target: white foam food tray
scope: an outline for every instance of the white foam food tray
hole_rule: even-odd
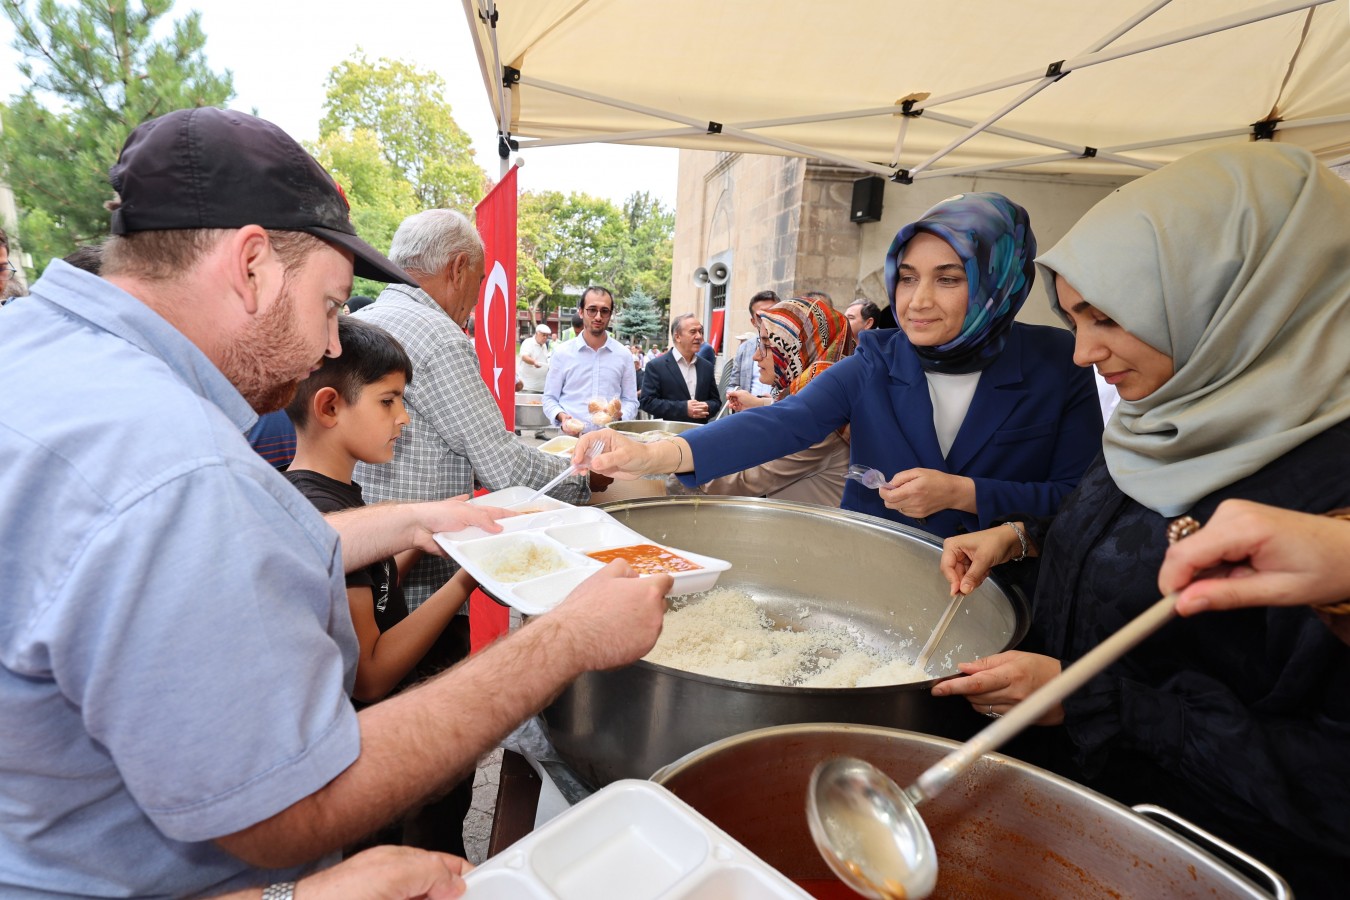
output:
[[[494,535],[477,528],[435,534],[435,539],[446,552],[468,571],[488,593],[528,615],[539,615],[556,607],[574,588],[604,565],[587,553],[641,544],[651,544],[678,555],[700,568],[672,574],[673,585],[670,596],[699,592],[713,588],[721,574],[731,563],[655,542],[624,526],[603,510],[573,506],[544,496],[528,507],[536,511],[500,520],[502,531]],[[471,503],[508,507],[531,496],[531,488],[515,487],[475,498]],[[505,572],[509,562],[527,561],[513,572]],[[530,574],[532,566],[538,569],[539,575]]]
[[[536,448],[541,452],[560,457],[570,459],[578,441],[577,437],[563,434],[552,438]]]
[[[611,784],[567,810],[466,875],[466,900],[733,900],[775,900],[779,898],[810,898],[809,894],[754,855],[682,800],[654,782],[625,779]]]

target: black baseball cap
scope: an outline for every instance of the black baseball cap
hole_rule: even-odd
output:
[[[416,284],[412,277],[358,237],[349,217],[349,204],[337,183],[311,155],[275,124],[249,114],[209,107],[173,111],[139,125],[130,135],[108,177],[121,202],[112,215],[111,232],[118,235],[155,230],[240,228],[251,224],[270,229],[306,232],[354,254],[354,274],[377,281]]]

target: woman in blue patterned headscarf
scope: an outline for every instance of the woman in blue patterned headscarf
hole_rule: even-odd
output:
[[[1036,244],[1026,211],[1005,197],[994,193],[969,193],[943,201],[897,234],[885,261],[886,281],[898,328],[860,331],[856,353],[830,366],[799,391],[768,406],[745,411],[694,430],[649,451],[619,443],[595,460],[597,472],[622,474],[694,471],[686,485],[703,483],[797,453],[848,424],[851,463],[881,470],[888,483],[878,490],[850,480],[844,488],[842,507],[918,527],[940,537],[978,530],[1014,513],[1053,514],[1101,448],[1102,421],[1092,376],[1072,362],[1073,337],[1064,329],[1013,322],[1033,283]]]
[[[1036,242],[1026,210],[1002,195],[991,192],[961,194],[939,203],[915,222],[903,227],[893,240],[885,259],[885,280],[893,311],[903,330],[904,324],[896,307],[897,285],[905,277],[902,268],[905,250],[915,236],[924,233],[936,236],[948,245],[964,266],[967,291],[967,309],[958,334],[938,345],[914,345],[921,365],[927,371],[949,374],[969,373],[985,368],[1002,351],[1006,336],[1034,281]]]

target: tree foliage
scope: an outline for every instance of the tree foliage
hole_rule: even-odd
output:
[[[486,174],[474,160],[469,136],[456,123],[444,95],[445,85],[439,76],[402,61],[381,58],[371,63],[358,48],[356,55],[333,68],[327,79],[324,115],[320,123],[320,141],[332,145],[342,140],[354,141],[362,130],[374,137],[379,153],[390,169],[410,185],[419,209],[452,208],[469,214],[485,193],[488,182]]]
[[[655,198],[645,192],[636,192],[628,197],[623,204],[623,212],[627,233],[623,256],[623,272],[616,286],[625,295],[640,291],[657,298],[668,298],[671,284],[673,251],[674,211],[668,210]]]
[[[616,336],[622,341],[628,343],[656,339],[660,338],[664,330],[662,322],[662,313],[655,298],[639,288],[624,299],[614,325]]]
[[[611,288],[617,298],[641,293],[651,298],[669,298],[674,215],[646,193],[634,193],[620,209],[607,200],[576,193],[565,195],[559,192],[523,192],[519,202],[519,243],[517,289],[520,306],[532,308],[537,315],[548,309],[572,304],[576,289],[595,283]]]
[[[225,105],[234,95],[231,72],[217,74],[207,66],[203,51],[206,40],[196,11],[174,22],[170,35],[159,41],[151,37],[172,7],[172,0],[79,1],[68,6],[52,0],[39,0],[33,10],[25,0],[0,0],[15,33],[14,46],[22,56],[19,70],[28,83],[1,111],[5,131],[0,143],[0,163],[21,210],[20,238],[41,269],[49,261],[107,233],[108,215],[102,204],[113,195],[106,176],[128,134],[140,123],[178,108]]]

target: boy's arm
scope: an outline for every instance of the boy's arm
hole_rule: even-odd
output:
[[[445,556],[444,552],[431,536],[437,532],[456,531],[469,527],[478,527],[492,534],[501,531],[496,519],[516,514],[507,510],[471,505],[458,499],[417,503],[384,503],[327,514],[324,519],[341,535],[343,567],[349,573],[413,547],[434,556]]]
[[[355,700],[368,703],[383,699],[407,676],[430,649],[468,597],[476,582],[462,570],[404,619],[382,634],[375,621],[373,592],[369,587],[348,588],[352,620],[361,645],[353,696]]]
[[[395,561],[397,566],[399,583],[403,582],[411,568],[426,555],[422,550],[414,547],[394,554]]]
[[[665,609],[664,597],[673,583],[668,575],[638,579],[622,561],[610,564],[576,588],[560,606],[483,650],[441,675],[359,712],[361,751],[356,761],[324,787],[268,819],[215,841],[221,848],[256,867],[281,868],[312,861],[354,841],[449,788],[521,721],[538,711],[582,672],[624,666],[645,654],[657,639]]]

